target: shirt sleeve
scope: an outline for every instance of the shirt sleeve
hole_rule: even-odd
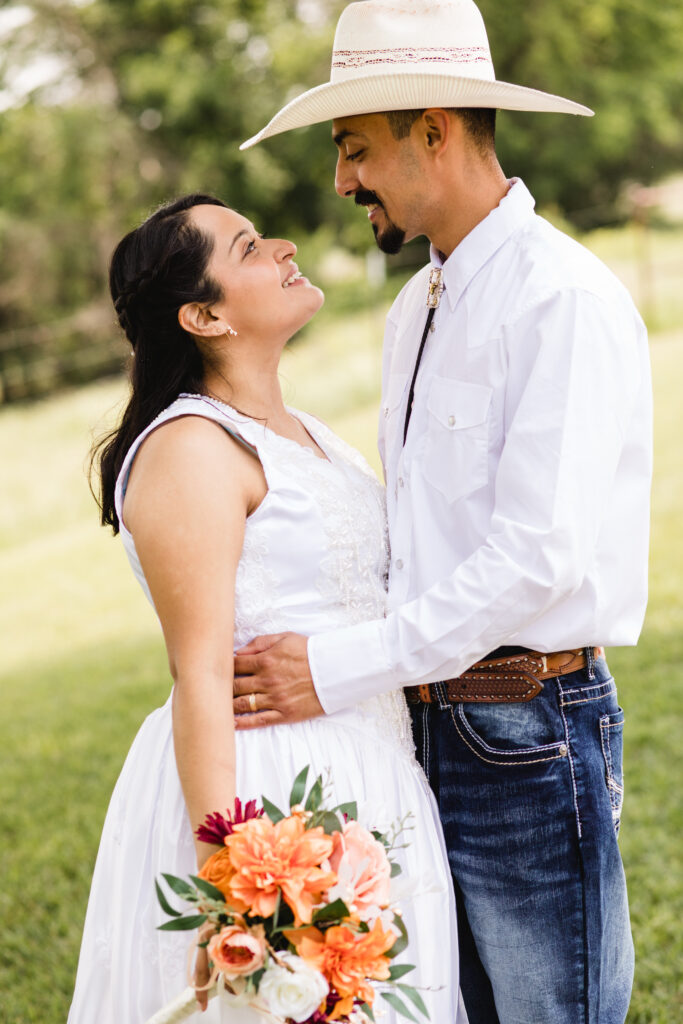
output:
[[[546,297],[505,329],[508,362],[508,386],[505,411],[505,438],[494,481],[494,506],[486,538],[457,569],[418,597],[393,610],[386,619],[359,624],[311,637],[307,648],[316,692],[327,714],[403,685],[455,677],[500,644],[514,642],[515,635],[556,603],[579,588],[592,561],[605,505],[620,463],[624,436],[643,386],[643,326],[629,301],[617,303],[580,289],[568,289]]]

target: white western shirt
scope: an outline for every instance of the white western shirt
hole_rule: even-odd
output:
[[[430,265],[418,272],[402,290],[389,313],[385,339],[379,442],[386,477],[391,550],[388,617],[313,636],[307,652],[317,693],[328,714],[407,683],[429,682],[457,676],[499,645],[513,644],[545,652],[595,645],[635,645],[646,606],[651,460],[651,384],[646,330],[625,288],[594,255],[534,213],[534,201],[522,182],[515,179],[505,198],[443,261],[432,247],[431,264],[443,268],[444,291],[422,357],[406,445],[402,441],[408,390],[425,321]]]

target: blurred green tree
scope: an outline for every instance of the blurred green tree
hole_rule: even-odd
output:
[[[351,204],[338,202],[333,189],[334,152],[326,124],[279,136],[242,155],[236,144],[256,131],[292,96],[328,78],[332,34],[344,0],[28,0],[3,7],[12,17],[0,22],[0,100],[7,107],[0,117],[0,384],[5,380],[5,398],[32,391],[17,368],[35,359],[35,347],[15,329],[57,319],[64,326],[54,332],[54,352],[44,367],[47,381],[66,344],[69,318],[93,302],[100,310],[101,337],[113,335],[104,297],[107,258],[115,239],[158,202],[186,190],[212,190],[270,232],[300,238],[322,225],[340,243],[359,252],[373,244],[365,222]],[[596,119],[505,112],[499,117],[499,151],[505,172],[523,177],[542,206],[552,205],[582,228],[623,217],[618,204],[625,183],[634,180],[647,184],[683,164],[683,75],[683,3],[673,0],[531,0],[481,0],[498,78],[566,95],[594,107]],[[53,64],[49,81],[12,100],[12,92],[37,60]],[[97,358],[90,356],[83,374],[95,372]],[[7,386],[5,367],[13,367],[15,385]]]

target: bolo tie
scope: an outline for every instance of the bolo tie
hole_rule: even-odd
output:
[[[405,446],[409,424],[411,416],[414,397],[415,384],[427,338],[431,327],[435,312],[438,306],[443,291],[442,268],[432,268],[430,274],[427,301],[428,312],[425,325],[417,355],[409,391],[404,428],[403,446]]]

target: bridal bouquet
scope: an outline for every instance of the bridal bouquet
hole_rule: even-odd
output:
[[[375,982],[382,998],[406,1018],[417,1020],[407,1003],[428,1017],[426,1006],[417,990],[400,980],[414,967],[391,962],[408,944],[407,932],[399,911],[391,904],[390,879],[401,871],[390,855],[405,824],[399,823],[387,833],[370,832],[358,823],[355,803],[325,808],[323,780],[319,776],[306,794],[308,767],[297,776],[290,797],[290,814],[285,814],[264,797],[260,810],[252,800],[243,807],[237,799],[234,813],[209,815],[197,832],[198,839],[222,846],[188,882],[164,873],[167,886],[191,906],[183,912],[173,908],[157,882],[157,894],[163,910],[171,919],[159,927],[164,930],[200,930],[201,946],[206,946],[212,972],[209,984],[222,983],[225,997],[236,1005],[249,1005],[268,1019],[284,1024],[324,1024],[335,1021],[345,1024],[364,1024],[374,1020]]]

